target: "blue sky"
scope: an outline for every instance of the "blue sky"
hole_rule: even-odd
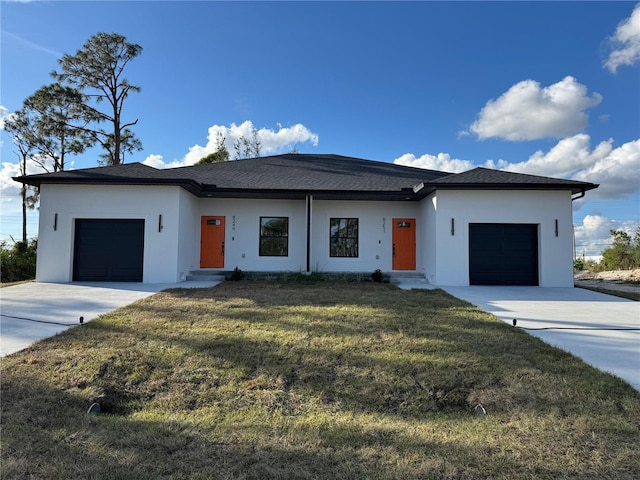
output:
[[[124,118],[139,121],[134,130],[145,149],[124,159],[161,167],[191,164],[215,149],[216,131],[224,135],[230,148],[237,137],[257,128],[265,155],[296,150],[302,153],[331,153],[455,172],[479,166],[601,183],[584,201],[573,202],[578,254],[597,255],[605,246],[610,228],[633,230],[640,222],[640,4],[633,2],[166,2],[139,1],[121,2],[4,1],[0,4],[2,50],[0,112],[5,116],[19,108],[25,98],[52,80],[49,75],[63,53],[73,54],[96,32],[115,32],[144,47],[141,55],[127,66],[127,78],[143,89],[126,100]],[[21,237],[19,185],[9,179],[18,173],[12,140],[2,133],[0,184],[1,206],[0,239]],[[72,168],[96,167],[99,151],[93,150],[71,159]],[[37,236],[37,211],[29,215],[29,236]]]

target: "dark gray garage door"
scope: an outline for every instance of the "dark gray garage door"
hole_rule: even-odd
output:
[[[469,255],[470,285],[538,285],[538,242],[537,225],[523,224],[469,224]]]
[[[77,219],[75,226],[74,262],[73,281],[108,281],[141,282],[143,278],[144,221],[135,219]]]

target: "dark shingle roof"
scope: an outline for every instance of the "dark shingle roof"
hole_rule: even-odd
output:
[[[294,154],[282,155],[168,169],[156,169],[139,163],[66,171],[54,173],[16,177],[17,181],[33,185],[50,183],[85,184],[178,185],[199,196],[278,198],[300,198],[309,192],[318,198],[401,199],[418,200],[438,188],[518,188],[570,189],[575,193],[595,188],[594,184],[478,168],[458,174],[454,174],[336,155]]]
[[[287,154],[276,156],[239,160],[220,163],[177,168],[173,170],[173,175],[189,177],[204,184],[215,184],[218,189],[263,189],[319,191],[396,191],[412,187],[418,183],[444,177],[446,173],[336,155],[321,155]]]
[[[495,170],[480,167],[471,170],[441,178],[431,182],[438,187],[445,186],[467,187],[472,186],[481,186],[490,187],[503,186],[512,188],[519,185],[525,185],[529,187],[540,188],[558,186],[576,188],[580,190],[588,185],[592,188],[596,188],[596,185],[586,183],[579,181],[560,179],[549,177]]]

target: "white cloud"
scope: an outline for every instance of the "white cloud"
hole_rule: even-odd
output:
[[[202,158],[216,151],[218,135],[221,134],[225,139],[225,146],[233,159],[234,153],[234,143],[241,137],[251,139],[255,130],[261,145],[261,154],[267,156],[293,147],[298,143],[310,143],[316,147],[320,137],[302,124],[297,124],[290,127],[283,127],[279,124],[277,130],[265,128],[256,129],[251,121],[248,120],[239,125],[232,123],[229,127],[218,125],[213,125],[208,129],[207,142],[205,146],[195,145],[189,148],[188,152],[182,159],[169,162],[164,162],[162,155],[153,154],[148,156],[143,163],[156,168],[170,168],[193,165]]]
[[[480,112],[476,121],[469,128],[480,140],[495,137],[513,141],[532,140],[550,137],[559,138],[579,132],[587,126],[588,118],[585,110],[600,103],[603,97],[596,92],[589,97],[585,86],[577,82],[575,78],[568,76],[558,83],[542,88],[538,82],[530,79],[517,83],[495,100],[490,100]]]
[[[22,185],[16,182],[11,178],[20,175],[18,163],[2,162],[0,169],[0,196],[2,203],[11,201],[11,197],[20,194],[20,186]]]
[[[620,221],[608,218],[598,214],[584,216],[581,224],[579,223],[574,226],[574,232],[576,248],[576,256],[581,257],[597,257],[601,255],[602,251],[612,244],[610,230],[622,230],[633,235],[638,224],[637,221]]]
[[[519,173],[565,178],[569,178],[577,172],[585,169],[596,163],[598,159],[606,157],[612,150],[612,139],[601,143],[591,152],[590,147],[590,137],[586,134],[579,134],[561,140],[546,153],[538,150],[525,161],[516,163],[503,163],[501,169]]]
[[[0,105],[0,130],[4,130],[6,118],[10,115],[8,109],[2,105]]]
[[[613,148],[613,140],[602,141],[592,151],[590,145],[590,137],[585,134],[579,134],[562,140],[546,153],[539,151],[535,153],[526,161],[515,163],[502,162],[500,169],[514,172],[570,179],[600,184],[599,188],[589,193],[590,198],[606,198],[613,199],[640,192],[640,179],[637,174],[640,170],[640,139],[626,143],[617,148]]]
[[[592,151],[588,134],[579,134],[561,140],[546,153],[538,151],[522,162],[515,162],[487,160],[478,166],[507,171],[536,175],[570,179],[600,184],[599,188],[589,193],[589,198],[605,198],[614,199],[640,192],[640,179],[637,174],[640,170],[640,139],[626,143],[614,149],[612,139],[600,142]],[[476,167],[472,162],[467,160],[451,159],[450,154],[442,153],[435,155],[425,154],[419,157],[409,152],[394,160],[394,163],[416,167],[457,173]]]
[[[175,160],[171,162],[164,162],[163,156],[156,154],[150,154],[142,163],[148,166],[159,169],[174,168],[190,165],[190,164],[185,163],[184,158],[181,160]]]
[[[577,172],[571,177],[576,180],[587,181],[600,184],[600,188],[593,192],[594,197],[611,198],[618,198],[640,191],[640,178],[638,174],[640,170],[640,139],[638,139],[606,152],[606,148],[595,149],[592,156],[595,162],[588,167]]]
[[[455,173],[459,173],[473,168],[476,166],[470,160],[451,159],[450,154],[442,153],[435,155],[425,154],[417,158],[414,154],[407,153],[396,159],[395,159],[393,163],[406,166]]]
[[[59,58],[63,55],[61,52],[52,49],[48,47],[29,40],[6,30],[3,30],[3,34],[10,38],[15,40],[24,46],[30,49],[42,52],[46,54]],[[19,3],[30,3],[27,1],[17,2]]]
[[[640,2],[635,7],[630,17],[621,22],[610,39],[613,49],[603,66],[608,68],[610,72],[616,73],[618,67],[625,65],[632,65],[640,60]]]

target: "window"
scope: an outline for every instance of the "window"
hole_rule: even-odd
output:
[[[260,237],[259,256],[288,256],[288,217],[260,217]]]
[[[358,257],[358,218],[330,218],[330,257]]]

